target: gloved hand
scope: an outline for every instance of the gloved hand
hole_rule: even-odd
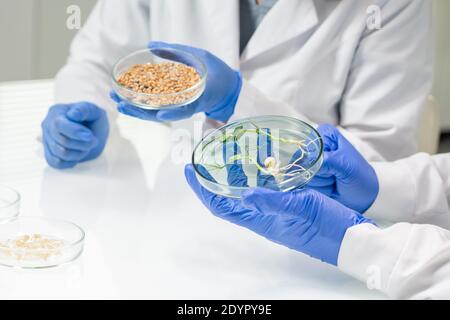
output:
[[[72,104],[59,104],[52,106],[42,124],[44,150],[46,159],[49,165],[55,168],[60,169],[72,168],[78,163],[94,159],[100,155],[105,146],[109,131],[109,125],[105,110],[87,102],[81,102]]]
[[[172,48],[182,50],[192,54],[202,59],[206,66],[208,72],[205,91],[199,99],[192,103],[183,107],[175,109],[159,110],[145,110],[129,104],[121,99],[115,92],[111,92],[111,98],[118,103],[118,111],[126,115],[145,120],[169,122],[183,119],[191,117],[194,113],[205,112],[207,117],[224,122],[226,122],[232,115],[240,93],[242,82],[240,73],[232,69],[225,63],[216,56],[205,50],[188,46],[154,41],[149,44],[150,49],[167,48]],[[164,51],[161,49],[161,56],[164,57]]]
[[[238,200],[224,197],[211,193],[199,184],[192,165],[188,165],[184,171],[188,182],[201,201],[213,214],[231,222],[247,228],[271,240],[329,263],[336,265],[341,242],[347,229],[356,224],[370,221],[358,213],[314,190],[298,190],[287,192],[276,191],[276,184],[273,176],[266,174],[257,174],[257,188],[243,193],[242,200]],[[223,158],[226,164],[227,181],[230,186],[241,187],[248,187],[248,180],[242,167],[240,159],[230,162],[230,158],[235,158],[241,151],[236,140],[231,139],[223,145]],[[258,134],[258,147],[257,162],[262,163],[266,157],[272,156],[272,142],[268,135]],[[214,181],[214,179],[203,166],[196,167],[205,178]],[[260,129],[270,133],[268,129]]]
[[[272,241],[301,252],[336,266],[342,240],[347,229],[355,225],[363,223],[372,223],[367,218],[314,190],[296,190],[289,192],[282,192],[262,188],[250,189],[243,194],[242,201],[224,197],[211,193],[200,185],[197,179],[192,164],[185,167],[185,174],[188,182],[198,197],[203,203],[214,215],[233,223],[251,230]],[[228,173],[239,172],[238,166],[233,170],[228,171]],[[242,185],[246,184],[245,179],[240,179]]]
[[[374,169],[340,132],[337,128],[331,125],[320,125],[318,130],[322,137],[324,145],[324,161],[322,167],[313,179],[309,183],[307,187],[312,188],[338,201],[347,207],[357,211],[363,213],[370,207],[377,197],[379,189],[378,180]]]

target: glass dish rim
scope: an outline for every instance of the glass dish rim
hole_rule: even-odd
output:
[[[201,139],[201,140],[195,147],[192,154],[191,162],[196,174],[200,176],[203,179],[215,185],[232,189],[237,190],[244,189],[248,189],[249,187],[230,186],[230,185],[223,184],[213,181],[206,177],[197,169],[197,165],[194,160],[196,152],[204,140],[218,132],[239,122],[245,122],[250,120],[259,119],[274,119],[286,120],[296,122],[306,126],[312,130],[317,136],[320,143],[320,153],[311,165],[306,169],[308,170],[314,166],[320,160],[322,156],[324,151],[323,140],[319,132],[311,125],[302,120],[292,117],[288,116],[272,115],[263,115],[265,116],[248,117],[240,119],[224,125],[216,129]],[[282,182],[283,183],[287,183],[299,177],[297,175]]]
[[[12,188],[4,185],[0,185],[0,190],[2,189],[10,191],[15,195],[15,199],[12,202],[5,205],[0,205],[0,209],[5,209],[11,207],[15,205],[21,201],[21,196],[19,192]],[[1,220],[1,215],[0,218]]]
[[[150,48],[142,49],[135,51],[123,57],[117,61],[114,65],[112,69],[111,76],[114,84],[121,89],[131,94],[137,94],[142,97],[154,98],[165,97],[177,96],[183,94],[188,93],[202,87],[206,82],[208,75],[208,71],[206,66],[202,60],[196,56],[188,52],[181,50],[168,47],[161,47],[156,49],[158,49],[181,53],[182,54],[188,56],[199,63],[204,72],[204,74],[198,82],[194,85],[182,91],[173,93],[160,93],[156,94],[140,93],[127,88],[122,85],[117,81],[116,76],[116,70],[121,63],[132,56],[142,53],[149,53],[161,59],[169,61],[174,61],[172,60],[159,57],[152,52],[154,49]],[[162,109],[163,108],[171,105],[162,105]]]
[[[15,222],[15,221],[20,220],[31,220],[46,221],[54,223],[62,223],[70,225],[79,231],[81,235],[80,236],[77,240],[67,243],[65,243],[62,247],[62,248],[73,247],[85,241],[85,231],[78,225],[72,222],[65,220],[60,219],[52,218],[37,216],[19,216],[11,219],[9,219],[5,221],[0,221],[0,226]]]

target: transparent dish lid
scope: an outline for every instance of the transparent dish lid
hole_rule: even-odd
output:
[[[242,193],[249,188],[262,187],[274,190],[287,191],[297,188],[301,188],[309,182],[321,167],[323,160],[323,142],[318,132],[310,125],[300,120],[283,116],[262,116],[239,120],[226,125],[214,131],[205,137],[195,148],[192,159],[196,174],[201,184],[210,191],[217,194],[233,198],[240,198]]]
[[[8,187],[0,185],[0,221],[8,220],[16,217],[19,215],[20,205],[20,194],[16,191]]]

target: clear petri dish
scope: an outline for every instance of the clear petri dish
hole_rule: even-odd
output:
[[[72,223],[43,217],[21,217],[0,223],[0,265],[14,267],[30,269],[55,267],[69,262],[74,260],[81,255],[83,249],[85,234],[83,230],[78,226]]]
[[[181,50],[170,48],[156,48],[154,49],[145,49],[132,53],[118,61],[113,68],[112,76],[113,88],[122,99],[140,108],[148,110],[170,109],[179,108],[191,103],[198,99],[204,93],[207,76],[207,69],[201,59],[187,52]],[[135,65],[144,64],[157,64],[166,62],[179,63],[195,68],[201,79],[189,88],[175,93],[153,94],[142,93],[134,91],[117,82],[121,75]]]
[[[323,142],[318,132],[310,125],[300,120],[283,116],[263,116],[239,120],[226,125],[207,135],[195,148],[191,159],[200,183],[207,189],[213,193],[232,198],[240,198],[243,192],[249,188],[260,187],[281,191],[288,191],[305,186],[319,170],[323,161]]]
[[[4,220],[8,220],[14,218],[18,216],[20,211],[20,202],[21,198],[18,192],[8,187],[4,186],[0,186],[0,222]]]

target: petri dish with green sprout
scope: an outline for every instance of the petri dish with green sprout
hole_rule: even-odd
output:
[[[200,183],[208,190],[216,194],[232,198],[240,198],[243,192],[250,188],[261,187],[279,191],[287,191],[303,187],[311,180],[321,167],[323,160],[323,142],[317,130],[307,123],[294,118],[283,116],[261,116],[244,119],[230,123],[210,133],[195,147],[192,158],[193,165]]]

